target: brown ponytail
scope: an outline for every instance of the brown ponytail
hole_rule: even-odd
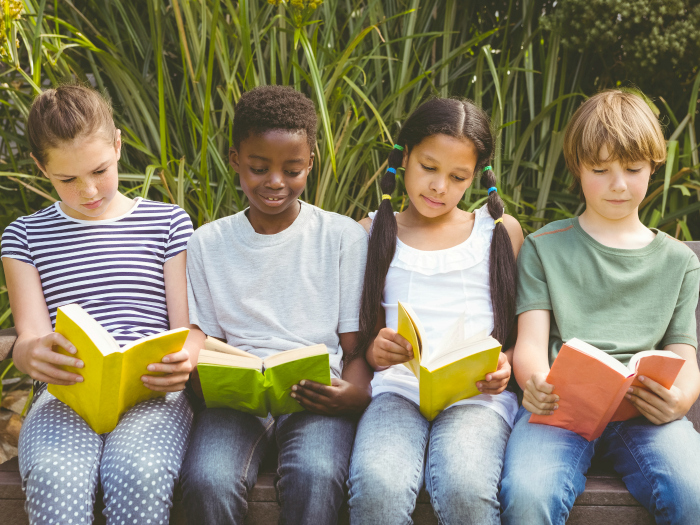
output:
[[[436,98],[423,103],[406,120],[397,138],[397,145],[405,151],[394,148],[388,158],[389,170],[385,173],[380,183],[383,194],[390,194],[395,190],[396,176],[392,171],[401,167],[404,155],[410,155],[412,148],[429,136],[441,134],[470,140],[476,148],[478,156],[476,169],[482,171],[492,159],[494,150],[494,139],[487,115],[469,100]],[[360,328],[359,341],[354,354],[349,359],[364,354],[372,342],[377,318],[381,311],[381,301],[387,273],[396,249],[397,225],[390,200],[383,198],[372,223],[360,310]],[[504,344],[513,326],[515,315],[515,292],[516,270],[515,260],[509,234],[500,220],[495,226],[490,252],[490,284],[494,323],[493,336]],[[495,191],[489,194],[487,204],[490,215],[495,221],[503,216],[503,202]],[[496,187],[496,178],[490,169],[483,173],[481,181],[483,188]]]

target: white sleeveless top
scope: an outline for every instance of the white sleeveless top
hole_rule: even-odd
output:
[[[397,238],[397,247],[387,275],[382,299],[387,327],[397,330],[398,301],[409,304],[419,317],[426,333],[424,352],[428,355],[438,344],[440,339],[464,311],[465,315],[465,337],[470,337],[482,331],[492,332],[494,326],[489,281],[489,258],[494,222],[484,205],[475,212],[475,223],[470,237],[460,244],[447,249],[431,251],[418,250],[403,243]],[[418,380],[408,368],[400,364],[374,374],[372,382],[372,396],[387,392],[393,392],[419,404]],[[518,407],[516,394],[505,391],[498,395],[483,394],[455,403],[451,407],[464,404],[479,404],[493,409],[512,427]],[[375,211],[368,215],[373,219]]]

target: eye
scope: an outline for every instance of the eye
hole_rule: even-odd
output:
[[[295,177],[301,174],[303,172],[299,171],[291,171],[287,170],[286,173],[287,174],[293,177]]]
[[[100,175],[103,174],[107,171],[107,168],[100,170],[94,172],[94,174]]]
[[[607,172],[607,169],[603,168],[594,168],[592,169],[593,173],[599,174],[603,174],[603,173]]]
[[[464,177],[458,177],[460,176],[453,175],[453,178],[458,182],[462,182],[466,180],[468,179]]]
[[[255,168],[251,167],[250,169],[254,174],[258,174],[259,175],[264,174],[267,170],[267,168]]]
[[[74,178],[71,178],[67,179],[59,179],[60,182],[63,183],[67,184],[72,182],[76,179]]]
[[[431,171],[431,172],[436,170],[436,168],[427,166],[422,164],[421,163],[421,167],[425,170],[427,171]]]
[[[627,171],[629,171],[631,173],[636,174],[642,171],[642,168],[628,168]]]

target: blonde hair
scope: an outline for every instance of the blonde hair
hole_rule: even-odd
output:
[[[100,132],[110,144],[115,144],[117,137],[116,127],[114,123],[111,104],[96,90],[80,85],[74,85],[64,85],[45,91],[36,97],[32,104],[27,121],[27,135],[32,154],[42,164],[46,165],[48,149],[58,147],[62,144]]]
[[[639,96],[632,93],[618,90],[608,90],[599,93],[585,101],[574,114],[565,131],[563,152],[567,167],[575,177],[570,190],[581,193],[580,178],[581,165],[591,166],[603,161],[617,160],[624,163],[629,163],[642,160],[650,162],[653,174],[666,160],[666,145],[663,133],[658,120],[645,101]],[[600,159],[600,151],[605,145],[609,156],[605,159]]]

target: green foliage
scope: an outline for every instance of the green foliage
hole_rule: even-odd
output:
[[[584,97],[585,74],[592,55],[564,48],[560,32],[543,31],[538,24],[544,8],[553,13],[550,1],[535,0],[467,2],[456,0],[335,0],[268,3],[262,0],[75,0],[63,2],[24,0],[24,14],[11,28],[19,41],[0,67],[0,229],[15,218],[49,205],[57,196],[30,161],[22,126],[34,94],[42,87],[73,79],[93,84],[111,96],[125,145],[120,166],[122,192],[180,204],[198,225],[243,209],[247,202],[227,161],[234,106],[242,92],[262,84],[289,84],[311,96],[318,109],[320,126],[316,161],[303,198],[315,205],[359,219],[377,207],[382,195],[377,184],[395,135],[404,117],[429,96],[469,96],[490,114],[499,142],[499,152],[493,164],[508,208],[529,232],[550,221],[581,213],[579,198],[567,192],[571,179],[562,159],[562,136],[566,122]],[[649,93],[659,107],[675,145],[671,167],[655,177],[642,210],[642,220],[683,238],[700,237],[700,184],[696,116],[699,76],[692,74],[688,99],[667,106],[659,91]],[[460,205],[471,210],[483,204],[486,194],[476,181]],[[396,210],[406,205],[401,186],[394,197]],[[0,280],[0,315],[8,303]]]
[[[581,51],[593,51],[608,69],[608,73],[641,86],[663,86],[673,90],[673,82],[691,83],[698,68],[698,57],[700,53],[700,3],[692,0],[561,0],[551,14],[543,18],[542,25],[546,30],[557,30],[562,36],[562,43]]]

